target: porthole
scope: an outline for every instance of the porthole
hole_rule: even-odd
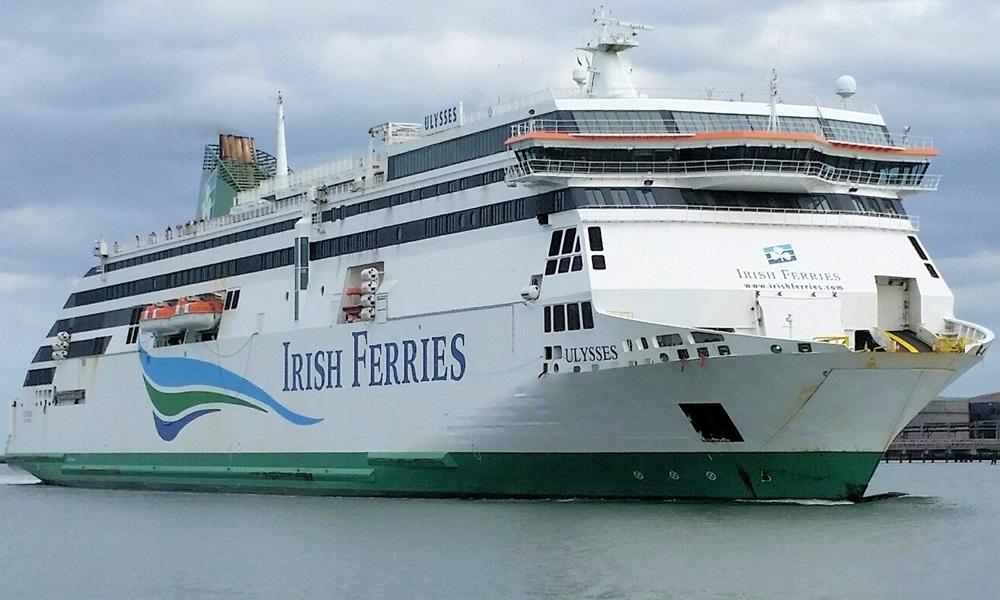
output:
[[[771,352],[776,354],[780,354],[783,350],[782,346],[778,344],[772,344],[770,347]]]

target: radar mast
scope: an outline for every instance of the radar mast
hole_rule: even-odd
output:
[[[603,5],[594,11],[595,36],[579,49],[590,53],[589,69],[590,75],[586,87],[586,94],[591,97],[636,97],[638,94],[631,81],[630,69],[619,54],[637,46],[638,31],[652,29],[647,26],[612,19],[609,11]]]

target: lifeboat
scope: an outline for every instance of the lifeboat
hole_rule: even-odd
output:
[[[158,336],[175,334],[181,331],[171,320],[176,314],[176,301],[169,301],[147,305],[142,312],[139,321],[140,329],[145,332],[151,333]]]
[[[219,324],[224,307],[223,302],[216,294],[187,297],[179,299],[147,305],[140,316],[140,329],[158,336],[175,334],[188,331],[204,331],[214,328]]]
[[[188,331],[204,331],[216,327],[219,323],[224,308],[223,301],[214,295],[183,298],[178,301],[176,315],[170,320],[176,323],[181,330]]]

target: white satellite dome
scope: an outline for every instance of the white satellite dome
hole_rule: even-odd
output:
[[[846,99],[856,94],[857,90],[857,84],[855,79],[849,75],[843,75],[836,81],[836,94],[845,99]]]

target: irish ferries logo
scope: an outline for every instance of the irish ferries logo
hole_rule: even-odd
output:
[[[778,264],[796,261],[797,259],[795,253],[791,244],[784,244],[772,246],[764,247],[763,250],[766,258],[769,264]]]
[[[157,433],[164,441],[171,441],[192,421],[209,414],[219,412],[227,407],[235,406],[267,413],[274,413],[291,423],[302,426],[315,424],[323,420],[302,415],[287,408],[258,386],[237,374],[209,362],[183,357],[156,357],[149,354],[140,344],[138,349],[145,385],[153,407],[153,418]]]

